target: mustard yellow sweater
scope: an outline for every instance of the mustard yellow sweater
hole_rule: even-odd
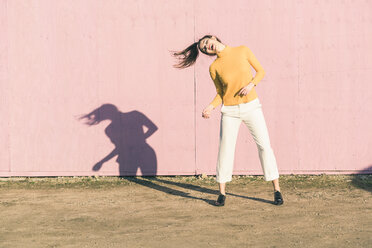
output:
[[[246,86],[251,82],[256,86],[264,76],[264,70],[252,52],[248,47],[244,46],[234,47],[226,46],[221,52],[217,53],[217,57],[210,67],[210,73],[211,77],[214,82],[217,92],[216,96],[211,103],[215,108],[222,103],[227,106],[230,105],[237,105],[242,103],[246,103],[257,98],[257,94],[254,87],[246,96],[239,96],[238,93],[242,88]],[[256,71],[255,77],[252,76],[251,65]]]

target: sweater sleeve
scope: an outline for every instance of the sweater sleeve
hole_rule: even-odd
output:
[[[215,108],[221,104],[222,103],[223,91],[223,87],[216,73],[215,69],[211,65],[209,69],[210,73],[210,75],[213,81],[216,88],[217,93],[215,97],[211,103],[210,104]]]
[[[263,68],[251,50],[247,47],[246,46],[247,54],[248,62],[249,62],[251,66],[255,69],[256,73],[254,78],[253,78],[251,82],[255,85],[256,85],[261,81],[265,74],[265,72]]]

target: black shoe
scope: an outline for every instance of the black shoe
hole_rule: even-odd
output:
[[[223,206],[225,205],[225,201],[226,197],[225,195],[220,194],[216,202],[215,201],[215,206]]]
[[[274,204],[277,205],[282,205],[283,203],[284,202],[281,194],[280,191],[275,191],[274,194]]]

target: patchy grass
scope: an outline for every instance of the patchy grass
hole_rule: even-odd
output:
[[[12,188],[13,189],[48,189],[71,188],[100,188],[123,187],[135,184],[162,184],[171,182],[180,184],[201,185],[206,185],[217,186],[214,176],[199,175],[201,176],[168,176],[146,177],[107,177],[103,176],[83,177],[22,177],[0,178],[0,189]],[[372,175],[323,175],[284,175],[280,177],[280,181],[281,187],[288,188],[332,188],[336,187],[343,188],[361,188],[372,192]],[[271,183],[264,181],[263,176],[234,176],[233,181],[228,184],[233,185],[250,185],[266,183]]]

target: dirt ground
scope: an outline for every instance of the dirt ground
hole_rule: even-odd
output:
[[[216,207],[211,204],[217,197],[217,185],[212,177],[139,177],[135,178],[97,177],[21,178],[0,178],[0,247],[170,247],[175,248],[188,247],[372,247],[372,175],[346,176],[284,176],[280,178],[284,202],[282,206],[272,205],[273,195],[271,183],[265,181],[259,176],[235,177],[227,187],[228,195],[225,207]]]

